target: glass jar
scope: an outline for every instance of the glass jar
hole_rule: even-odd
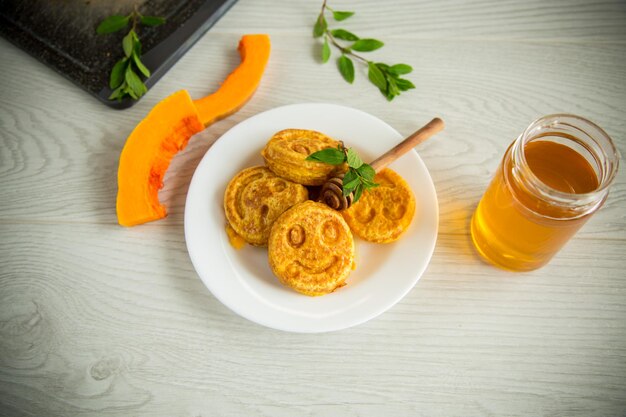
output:
[[[610,137],[597,125],[581,117],[564,114],[554,114],[537,119],[509,146],[493,179],[482,198],[472,218],[471,233],[474,245],[483,258],[502,268],[515,271],[529,271],[545,265],[576,232],[602,205],[606,199],[612,182],[618,169],[619,154]]]

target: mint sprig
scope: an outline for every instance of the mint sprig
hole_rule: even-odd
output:
[[[368,78],[380,91],[386,97],[389,102],[403,92],[416,87],[410,80],[400,77],[413,71],[412,66],[403,63],[392,65],[371,61],[353,52],[370,52],[384,47],[384,42],[371,38],[362,38],[343,28],[330,29],[326,15],[326,11],[330,11],[334,20],[338,22],[348,19],[356,13],[349,11],[336,11],[326,4],[328,0],[324,0],[319,14],[314,25],[313,38],[322,38],[322,48],[321,59],[322,63],[328,62],[331,56],[330,44],[337,48],[340,53],[337,63],[340,74],[348,83],[353,84],[355,73],[353,59],[358,61],[368,66]],[[340,44],[339,40],[345,42]]]
[[[137,100],[147,92],[147,88],[142,80],[141,75],[147,78],[151,73],[141,60],[141,53],[142,46],[138,35],[136,31],[139,24],[146,26],[158,26],[165,23],[165,19],[161,17],[149,16],[142,16],[136,8],[133,12],[127,16],[119,15],[110,16],[102,21],[95,30],[100,35],[114,33],[126,28],[132,23],[130,31],[122,38],[122,48],[125,56],[117,62],[112,68],[109,79],[109,86],[112,92],[108,99],[121,101],[124,97],[129,96],[133,99]]]
[[[335,148],[328,148],[312,153],[305,160],[326,163],[332,165],[340,165],[344,163],[348,163],[348,170],[344,175],[342,186],[342,192],[345,197],[354,192],[354,198],[353,202],[357,202],[365,190],[379,186],[374,182],[375,170],[368,164],[364,163],[357,153],[351,148],[345,148],[342,144]]]

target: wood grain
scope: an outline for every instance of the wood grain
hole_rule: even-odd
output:
[[[626,405],[620,393],[626,390],[624,353],[626,297],[620,248],[589,250],[585,241],[576,240],[544,271],[518,275],[498,271],[476,260],[469,243],[443,234],[427,274],[402,302],[377,319],[353,329],[323,335],[300,335],[268,330],[233,315],[207,292],[195,275],[185,252],[182,228],[146,225],[139,233],[122,233],[113,225],[2,225],[0,250],[7,259],[0,279],[2,314],[0,318],[0,386],[7,404],[35,413],[45,410],[90,415],[186,415],[178,407],[181,398],[197,406],[271,416],[287,403],[305,415],[377,413],[394,403],[398,412],[411,415],[427,405],[441,415],[524,415],[536,409],[551,415],[568,415],[577,411],[587,415],[606,415]],[[453,399],[460,393],[478,399],[474,402],[455,406]],[[138,246],[143,247],[141,260],[130,258]],[[571,270],[583,271],[572,278]]]
[[[372,55],[377,61],[409,63],[415,70],[409,77],[417,87],[389,103],[368,83],[366,71],[358,66],[354,86],[343,82],[333,62],[321,66],[310,28],[322,2],[257,2],[240,0],[161,80],[136,106],[123,112],[109,109],[6,41],[0,38],[0,273],[0,416],[381,416],[625,416],[626,410],[626,173],[621,169],[605,205],[545,269],[517,275],[483,264],[474,251],[468,234],[470,217],[508,144],[537,116],[566,111],[584,116],[603,126],[626,156],[626,24],[625,2],[541,1],[395,1],[382,4],[373,0],[330,2],[335,8],[358,12],[342,26],[358,34],[381,38],[386,46]],[[301,102],[330,102],[358,108],[384,120],[406,136],[436,116],[446,121],[446,129],[418,149],[431,174],[439,197],[440,220],[437,246],[430,265],[414,289],[394,307],[374,320],[344,331],[313,335],[284,333],[262,327],[236,316],[209,293],[197,276],[187,256],[183,230],[183,211],[188,184],[201,157],[223,133],[244,119],[277,106]],[[160,194],[171,214],[164,220],[129,229],[116,225],[115,208],[117,162],[126,136],[157,102],[178,89],[188,89],[194,99],[212,92],[240,60],[235,48],[242,33],[270,33],[273,51],[266,75],[253,99],[237,113],[202,132],[173,161]]]

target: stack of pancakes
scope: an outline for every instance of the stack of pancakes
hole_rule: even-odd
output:
[[[347,277],[354,268],[355,249],[353,233],[365,240],[378,243],[387,243],[397,240],[410,224],[415,211],[415,200],[411,189],[398,174],[387,168],[376,175],[375,180],[380,185],[365,192],[357,203],[348,209],[338,212],[321,203],[309,199],[314,190],[313,186],[318,186],[347,169],[344,165],[337,166],[305,160],[309,155],[323,149],[340,147],[341,143],[319,132],[299,129],[286,129],[272,136],[261,153],[266,165],[247,168],[237,174],[228,184],[224,196],[224,209],[228,225],[247,242],[256,246],[267,246],[270,267],[281,283],[303,294],[314,296],[325,295],[345,285]]]

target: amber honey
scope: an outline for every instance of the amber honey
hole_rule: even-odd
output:
[[[617,169],[618,156],[613,146],[614,165],[604,164],[607,156],[600,147],[594,147],[588,144],[585,137],[581,138],[580,129],[574,130],[576,136],[566,129],[556,127],[552,121],[548,129],[537,129],[534,133],[521,137],[509,147],[491,183],[482,198],[473,216],[471,227],[472,239],[477,250],[485,259],[502,268],[519,271],[536,269],[546,264],[603,203],[608,192],[607,187]],[[606,173],[607,167],[614,171]],[[562,119],[567,116],[557,115]]]

